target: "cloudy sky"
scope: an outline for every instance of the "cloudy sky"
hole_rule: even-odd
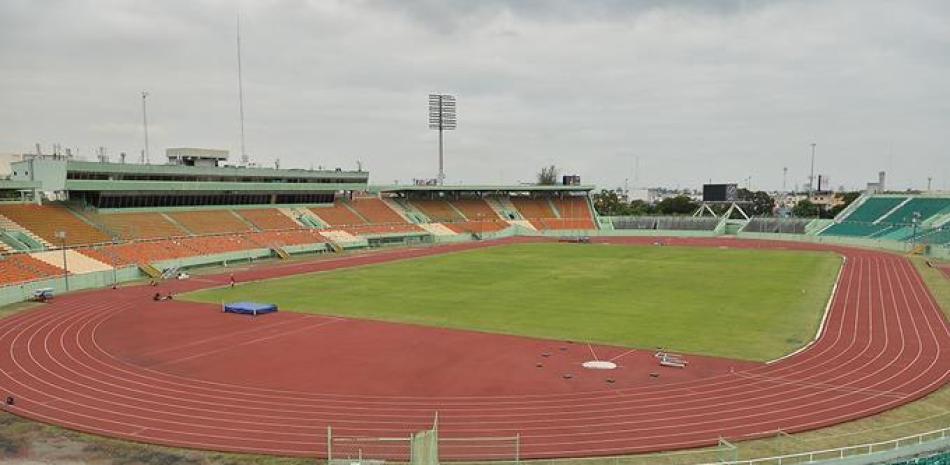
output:
[[[3,0],[0,4],[0,153],[29,151],[35,142],[78,148],[80,156],[92,157],[96,146],[137,155],[143,147],[140,91],[149,90],[150,149],[154,161],[170,146],[229,148],[234,159],[240,151],[235,28],[239,11],[242,25],[247,149],[253,161],[270,165],[278,157],[283,167],[355,167],[358,159],[371,171],[374,184],[434,176],[437,166],[437,133],[426,128],[426,99],[433,90],[458,95],[459,129],[446,136],[447,183],[493,183],[531,180],[539,167],[550,163],[600,186],[631,185],[697,187],[706,180],[751,183],[754,188],[781,188],[783,167],[787,167],[789,187],[807,179],[811,142],[817,143],[817,171],[831,177],[833,185],[860,186],[885,168],[890,174],[890,187],[925,187],[929,175],[938,189],[950,186],[950,1],[907,1],[709,2],[480,0],[368,1],[83,1]]]

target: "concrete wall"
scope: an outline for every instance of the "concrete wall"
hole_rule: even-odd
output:
[[[112,270],[69,276],[68,283],[70,292],[80,290],[110,287],[116,280],[120,283],[139,279],[143,277],[137,267],[131,266],[117,269],[114,276]],[[0,306],[29,300],[34,289],[53,288],[56,295],[66,292],[66,280],[62,277],[57,277],[20,284],[0,287]]]

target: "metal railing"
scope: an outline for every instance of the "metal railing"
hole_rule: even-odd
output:
[[[915,446],[937,441],[946,441],[950,435],[950,427],[878,442],[820,450],[796,453],[769,457],[730,461],[726,462],[713,462],[702,465],[711,465],[715,463],[733,465],[787,465],[829,460],[837,460],[867,456],[877,453],[892,451],[905,447]]]

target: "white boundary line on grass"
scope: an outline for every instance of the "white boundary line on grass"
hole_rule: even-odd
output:
[[[806,350],[814,344],[820,337],[824,331],[831,307],[836,295],[841,276],[847,262],[847,257],[841,255],[842,262],[833,285],[832,289],[825,307],[821,320],[814,337],[805,345],[790,353],[766,362],[767,366],[795,355]]]

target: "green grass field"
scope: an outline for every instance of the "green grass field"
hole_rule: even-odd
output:
[[[662,347],[677,351],[763,361],[789,353],[809,341],[816,331],[841,261],[835,254],[706,248],[557,244],[525,244],[489,248],[357,268],[249,283],[237,287],[200,291],[180,298],[215,303],[246,300],[275,303],[285,310],[558,339],[576,340],[644,348]]]

